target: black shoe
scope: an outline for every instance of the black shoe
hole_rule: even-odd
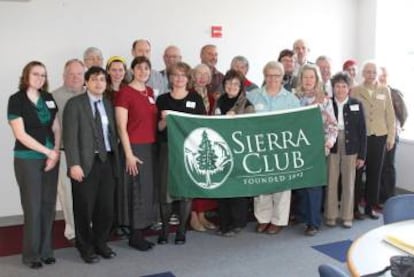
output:
[[[43,264],[42,266],[42,263],[37,261],[38,262],[31,262],[27,265],[32,269],[38,269],[42,268]]]
[[[366,213],[367,216],[372,219],[375,220],[379,219],[378,213],[377,215],[374,211],[369,211],[371,212]]]
[[[236,234],[241,232],[243,228],[241,227],[236,227],[235,229],[234,227],[232,231]]]
[[[56,263],[56,259],[54,257],[51,257],[47,258],[41,259],[44,264],[49,265],[54,264]]]
[[[186,240],[186,238],[185,233],[179,232],[177,232],[175,238],[175,243],[176,245],[180,245],[185,244]]]
[[[101,256],[105,259],[111,259],[115,257],[116,255],[116,254],[112,249],[107,246],[104,247],[96,248],[96,254],[100,255]]]
[[[74,238],[70,239],[68,239],[68,243],[72,246],[75,247],[76,245],[76,239]]]
[[[130,239],[129,244],[129,246],[140,251],[147,251],[152,249],[154,245],[154,243],[145,240],[135,241],[131,241]]]
[[[168,244],[168,236],[162,235],[161,234],[158,238],[158,239],[157,243],[162,245],[167,244]]]
[[[87,254],[81,254],[81,257],[84,262],[88,264],[91,264],[98,263],[100,259],[99,258],[95,253],[91,253]]]

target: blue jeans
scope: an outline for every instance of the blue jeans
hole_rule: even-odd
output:
[[[322,220],[321,212],[322,204],[322,200],[323,188],[321,185],[320,187],[304,188],[298,190],[299,204],[299,213],[301,217],[300,220],[307,225],[313,227],[319,228],[321,224]]]

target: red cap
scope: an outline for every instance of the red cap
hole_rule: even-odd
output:
[[[357,61],[353,59],[348,59],[350,60],[346,60],[343,65],[343,70],[345,70],[350,67],[353,66],[357,65]]]

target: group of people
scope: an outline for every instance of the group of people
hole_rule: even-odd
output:
[[[269,61],[263,68],[264,83],[259,86],[247,79],[249,61],[243,56],[234,56],[229,69],[224,75],[216,69],[218,55],[216,46],[210,44],[202,47],[200,54],[201,63],[193,68],[182,60],[180,48],[168,45],[163,56],[166,67],[163,71],[155,71],[150,63],[151,45],[146,39],[134,40],[131,51],[133,59],[128,69],[125,57],[113,56],[108,59],[104,70],[102,52],[93,46],[85,51],[83,60],[73,59],[66,62],[63,74],[63,85],[49,94],[46,66],[38,61],[29,62],[22,71],[18,92],[10,96],[8,106],[8,119],[16,140],[14,151],[14,165],[24,216],[23,263],[34,269],[56,262],[52,247],[52,226],[55,216],[56,194],[60,200],[65,220],[65,237],[74,243],[85,263],[97,263],[101,258],[112,259],[117,255],[107,244],[112,230],[120,230],[129,237],[128,244],[135,249],[146,252],[156,245],[145,237],[145,230],[160,220],[162,226],[158,238],[158,244],[169,243],[169,225],[173,220],[177,225],[174,244],[186,244],[186,233],[188,222],[195,231],[216,230],[217,234],[229,237],[239,233],[247,224],[250,199],[245,197],[210,199],[171,198],[168,191],[168,142],[166,117],[169,110],[193,114],[232,116],[239,114],[286,110],[314,104],[319,105],[323,122],[328,170],[328,183],[315,187],[256,196],[253,200],[253,211],[257,221],[256,232],[277,235],[292,219],[305,225],[304,234],[311,236],[317,234],[323,221],[328,226],[334,226],[339,222],[346,228],[352,227],[353,219],[363,219],[359,204],[364,200],[364,215],[374,219],[378,218],[375,209],[395,192],[394,154],[398,131],[404,124],[407,114],[401,93],[389,87],[385,68],[379,69],[374,62],[366,62],[362,68],[362,82],[356,80],[356,60],[347,60],[342,71],[331,77],[329,57],[321,56],[313,64],[307,60],[309,49],[304,40],[296,40],[292,49],[281,50],[277,61]],[[213,223],[205,216],[209,210],[217,210],[218,221]]]

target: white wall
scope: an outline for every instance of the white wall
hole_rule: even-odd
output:
[[[397,185],[398,187],[408,191],[414,192],[414,177],[413,164],[412,160],[414,156],[414,141],[408,141],[402,139],[397,147],[396,158],[397,180]]]
[[[376,49],[376,44],[377,4],[377,0],[362,0],[357,2],[357,10],[356,8],[357,18],[355,28],[356,40],[355,42],[357,49],[355,58],[361,63],[365,60],[371,59],[375,59]]]
[[[153,50],[152,56],[154,68],[162,69],[162,51],[168,44],[176,44],[182,49],[184,60],[193,65],[199,62],[199,49],[203,44],[213,43],[219,46],[219,62],[218,67],[222,72],[227,69],[233,56],[241,54],[246,56],[251,62],[250,78],[257,83],[262,83],[261,69],[266,62],[277,57],[279,50],[291,47],[294,40],[301,37],[309,42],[311,49],[311,60],[324,53],[333,59],[335,72],[346,58],[357,56],[361,43],[357,43],[357,25],[364,25],[365,21],[358,20],[360,3],[374,0],[325,0],[303,1],[262,0],[248,2],[233,0],[221,1],[217,0],[203,1],[165,1],[159,0],[145,1],[125,0],[121,1],[95,0],[84,1],[80,0],[33,0],[28,2],[0,2],[0,59],[3,69],[0,75],[1,104],[0,133],[4,137],[0,141],[0,159],[2,167],[0,178],[0,217],[21,214],[19,195],[13,172],[12,159],[13,138],[6,120],[6,111],[8,96],[15,92],[22,67],[30,60],[37,59],[46,63],[52,90],[60,84],[63,64],[67,59],[81,56],[84,49],[90,46],[96,46],[102,49],[106,57],[117,54],[130,58],[130,47],[135,38],[147,38],[152,42]],[[223,25],[223,39],[210,39],[210,25]],[[372,32],[369,27],[367,33]]]

